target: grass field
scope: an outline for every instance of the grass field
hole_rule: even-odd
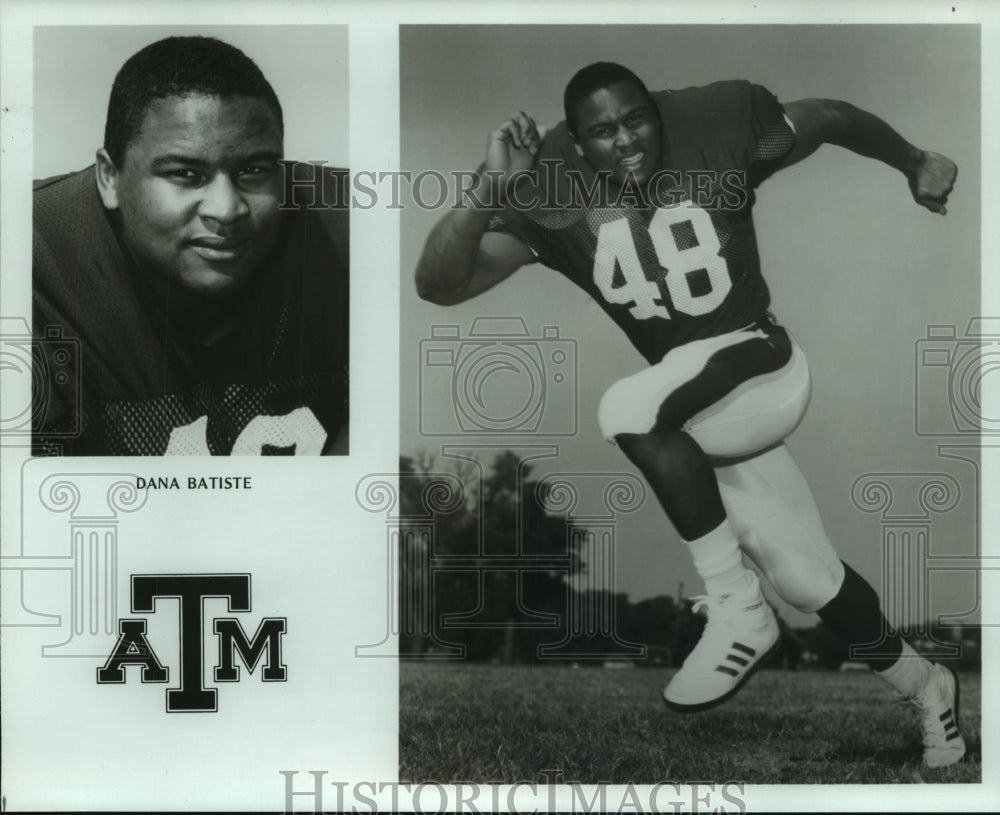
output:
[[[736,781],[748,784],[869,783],[977,783],[981,781],[980,736],[981,685],[979,674],[961,674],[961,728],[969,749],[963,763],[935,770],[921,766],[921,736],[917,719],[876,676],[866,673],[760,671],[734,699],[711,711],[685,716],[668,711],[660,696],[672,670],[510,666],[405,661],[400,664],[400,780],[411,781],[502,783],[538,780],[541,769],[560,769],[566,782],[651,784],[660,781]]]

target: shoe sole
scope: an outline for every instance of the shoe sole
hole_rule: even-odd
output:
[[[781,643],[781,636],[775,642],[761,658],[748,670],[734,687],[724,694],[711,700],[691,705],[681,704],[667,700],[665,696],[661,697],[668,708],[675,712],[682,713],[697,713],[713,708],[725,702],[737,693],[764,663],[777,652]],[[957,693],[956,695],[956,717],[957,715]]]

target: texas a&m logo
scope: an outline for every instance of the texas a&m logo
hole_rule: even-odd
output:
[[[228,613],[251,611],[249,574],[156,574],[152,575],[131,575],[131,613],[155,613],[157,600],[172,599],[177,601],[178,614],[180,685],[166,690],[166,712],[217,712],[217,689],[205,686],[204,655],[205,643],[203,639],[206,605],[209,601],[226,600]],[[251,640],[237,617],[217,617],[212,619],[212,630],[217,638],[218,658],[214,671],[214,682],[239,682],[241,673],[237,657],[252,674],[264,657],[259,679],[265,682],[284,682],[288,672],[282,661],[282,636],[286,631],[286,617],[267,617],[262,619]],[[141,667],[140,678],[143,683],[164,683],[169,681],[169,671],[161,662],[147,637],[147,619],[119,619],[119,637],[104,666],[97,670],[97,683],[102,684],[122,684],[127,680],[126,666],[133,665]]]

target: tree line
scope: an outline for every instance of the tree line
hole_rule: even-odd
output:
[[[627,594],[588,584],[586,576],[594,566],[586,561],[583,543],[588,532],[567,516],[550,511],[546,484],[533,477],[533,466],[509,449],[500,453],[488,464],[458,457],[437,461],[425,455],[401,456],[399,488],[399,646],[401,656],[503,663],[633,664],[639,667],[679,666],[697,643],[706,621],[694,608],[692,600],[663,595],[633,602]],[[823,624],[792,629],[779,615],[783,642],[771,667],[835,670],[852,659],[847,646]],[[924,636],[913,645],[964,670],[979,668],[981,640],[978,628],[941,626],[929,621],[919,627]]]

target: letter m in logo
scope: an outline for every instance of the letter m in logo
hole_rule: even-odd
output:
[[[214,632],[219,638],[219,659],[214,671],[215,682],[239,682],[240,672],[235,660],[237,655],[252,674],[266,651],[266,663],[261,672],[261,681],[285,681],[287,674],[286,666],[282,664],[281,651],[281,638],[286,630],[286,618],[264,618],[260,623],[252,640],[248,640],[247,636],[239,621],[233,618],[219,618],[214,620]]]

